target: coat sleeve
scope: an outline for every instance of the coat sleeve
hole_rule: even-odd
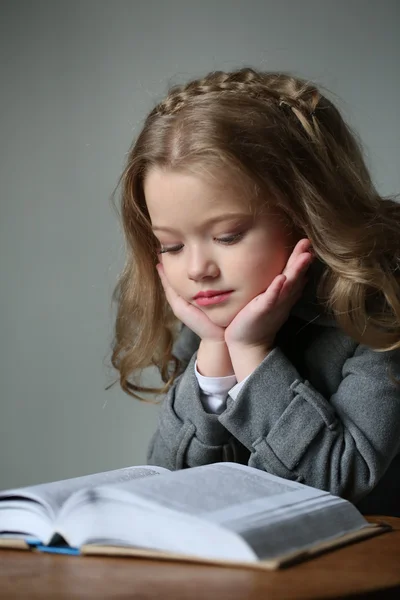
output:
[[[158,426],[150,442],[147,455],[148,464],[163,466],[169,469],[173,470],[228,460],[234,461],[238,459],[237,452],[238,443],[219,421],[217,414],[207,413],[204,409],[201,399],[201,391],[195,373],[195,364],[200,339],[184,325],[173,349],[173,354],[182,361],[183,370],[164,399],[160,408]]]
[[[342,370],[342,379],[335,393],[329,398],[323,397],[307,380],[303,380],[296,369],[279,347],[275,347],[248,378],[235,399],[228,397],[226,410],[219,416],[219,420],[251,453],[249,465],[288,479],[295,480],[356,502],[368,494],[376,485],[400,449],[400,387],[389,379],[389,366],[395,379],[400,379],[400,351],[377,352],[359,344],[352,356],[345,361]]]

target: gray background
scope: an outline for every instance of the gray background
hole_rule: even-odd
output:
[[[171,85],[215,69],[231,69],[247,65],[276,70],[290,70],[301,76],[315,79],[335,93],[337,104],[362,137],[375,181],[381,194],[400,192],[399,164],[399,2],[395,0],[368,2],[360,0],[183,1],[1,0],[0,5],[1,108],[0,247],[0,488],[58,479],[145,462],[147,442],[156,424],[156,408],[127,397],[117,387],[105,392],[113,374],[108,365],[113,329],[111,294],[123,262],[123,241],[109,198],[124,164],[126,152],[147,113]]]

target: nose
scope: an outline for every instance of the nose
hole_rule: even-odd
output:
[[[200,248],[193,248],[188,254],[188,260],[187,273],[190,280],[198,281],[207,278],[216,278],[219,274],[219,268],[215,260],[212,256],[207,254],[205,250]]]

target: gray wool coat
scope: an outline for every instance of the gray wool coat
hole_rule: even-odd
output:
[[[284,478],[298,481],[350,500],[365,514],[400,515],[400,387],[391,382],[388,371],[390,365],[395,379],[400,379],[400,351],[377,352],[352,340],[338,326],[333,316],[326,313],[316,299],[316,286],[324,264],[317,260],[309,268],[309,279],[301,299],[293,308],[288,319],[278,333],[275,347],[247,379],[235,401],[228,396],[226,409],[220,414],[206,413],[201,401],[201,394],[194,368],[200,339],[184,325],[174,347],[174,354],[183,361],[183,370],[160,406],[158,427],[151,440],[148,451],[148,463],[166,467],[173,470],[223,461],[237,462],[261,469]]]

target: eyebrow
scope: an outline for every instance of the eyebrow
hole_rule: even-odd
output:
[[[211,218],[203,222],[202,227],[213,224],[217,222],[225,221],[230,220],[241,218],[248,218],[250,215],[247,213],[230,213]],[[166,231],[174,233],[178,233],[178,231],[172,228],[158,226],[156,225],[152,226],[153,231]]]

